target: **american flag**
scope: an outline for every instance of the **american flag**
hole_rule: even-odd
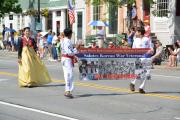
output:
[[[68,5],[69,9],[68,7],[69,20],[71,25],[75,22],[75,18],[74,11],[72,4],[72,0],[68,0]]]

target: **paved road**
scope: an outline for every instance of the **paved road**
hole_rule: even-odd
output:
[[[129,91],[128,84],[129,86],[129,81],[118,80],[107,81],[109,80],[93,81],[80,81],[78,78],[78,70],[76,65],[75,69],[75,89],[74,93],[75,97],[74,99],[67,99],[63,96],[64,90],[63,74],[62,71],[61,64],[57,62],[50,62],[44,61],[50,73],[53,83],[41,87],[31,88],[19,88],[17,84],[17,78],[18,68],[15,55],[14,54],[4,54],[1,50],[0,55],[0,120],[176,120],[180,119],[180,70],[172,69],[152,69],[152,80],[148,81],[146,89],[147,94],[142,95],[137,92],[133,93]]]

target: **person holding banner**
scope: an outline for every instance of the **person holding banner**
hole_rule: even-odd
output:
[[[151,40],[147,37],[144,36],[145,32],[145,30],[141,28],[137,28],[136,35],[135,33],[136,37],[134,40],[132,48],[150,48],[150,51],[148,53],[152,54],[153,53],[153,49],[151,45],[152,45],[151,42]],[[142,76],[137,76],[136,79],[132,80],[130,84],[130,89],[131,91],[135,91],[135,84],[137,79],[141,81],[141,83],[139,87],[139,93],[145,94],[143,93],[145,93],[144,89],[146,80],[149,79],[150,79],[150,71],[149,69],[145,69],[139,74],[137,74]],[[150,58],[140,58],[141,65],[143,63],[145,63],[145,61],[148,61],[152,59]],[[143,75],[140,74],[144,73],[143,74]]]
[[[73,82],[73,70],[75,58],[75,54],[77,53],[77,49],[72,47],[74,46],[73,45],[71,41],[72,34],[72,30],[70,28],[66,28],[64,31],[64,35],[65,37],[61,42],[61,53],[62,57],[61,60],[63,68],[65,83],[65,92],[64,96],[66,96],[68,98],[73,98],[73,97],[72,93],[71,93],[74,87]]]

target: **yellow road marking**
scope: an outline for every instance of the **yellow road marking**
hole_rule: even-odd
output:
[[[13,76],[17,77],[17,74],[5,72],[0,72],[0,74],[9,76]]]
[[[130,91],[130,90],[122,88],[118,88],[109,86],[102,85],[93,83],[89,83],[75,82],[75,85],[80,86],[93,88],[97,89],[101,89],[109,91],[119,92],[130,93],[135,93]],[[161,98],[165,99],[176,100],[180,100],[180,96],[167,95],[166,93],[166,95],[164,94],[150,93],[146,93],[148,94],[144,94],[142,95],[148,96]],[[4,75],[17,77],[17,74],[6,72],[0,72],[1,75]],[[52,82],[57,83],[64,83],[64,80],[59,80],[53,79]]]

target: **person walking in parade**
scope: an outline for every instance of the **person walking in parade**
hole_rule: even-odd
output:
[[[137,28],[136,34],[136,38],[134,40],[132,48],[150,48],[150,51],[147,53],[152,54],[153,50],[152,45],[151,47],[152,43],[151,45],[151,40],[148,40],[150,39],[144,36],[145,32],[145,30],[141,28]],[[150,71],[148,68],[145,73],[146,73],[145,76],[140,79],[138,77],[131,81],[130,85],[130,89],[131,91],[135,91],[135,84],[137,79],[141,81],[141,83],[139,87],[139,93],[145,94],[143,93],[145,93],[144,89],[146,80],[149,79],[150,79]],[[140,58],[140,61],[141,63],[145,61],[151,60],[151,58]]]
[[[45,66],[36,53],[37,49],[36,43],[35,40],[30,37],[30,29],[31,28],[27,27],[25,28],[24,29],[24,37],[23,35],[21,39],[19,39],[18,44],[18,57],[19,69],[18,78],[19,86],[22,87],[30,87],[39,86],[41,85],[50,83],[51,81],[50,77],[47,70]]]
[[[64,95],[68,98],[73,98],[72,92],[74,87],[73,80],[73,70],[74,62],[75,54],[77,53],[77,49],[72,47],[74,46],[73,45],[71,41],[72,34],[72,30],[70,28],[66,28],[64,31],[64,35],[65,37],[61,42],[61,53],[62,57],[61,60],[63,68],[65,83],[65,93]]]

